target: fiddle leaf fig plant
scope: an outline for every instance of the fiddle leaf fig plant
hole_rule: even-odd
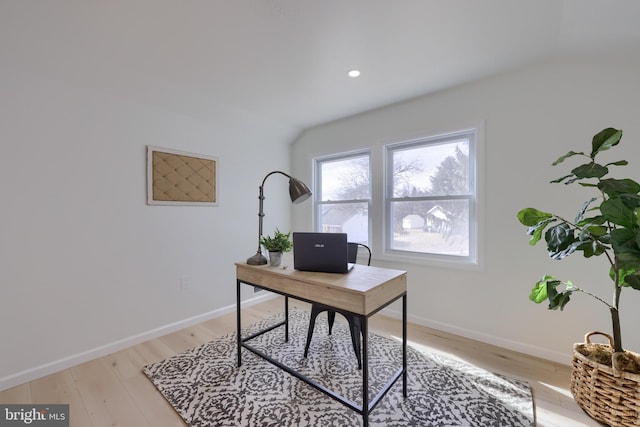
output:
[[[611,316],[614,348],[614,352],[623,352],[619,311],[620,296],[623,288],[640,289],[640,184],[631,179],[619,179],[608,177],[612,167],[625,166],[629,163],[625,159],[601,165],[596,160],[601,153],[618,145],[622,137],[622,130],[606,128],[594,136],[590,153],[570,151],[556,160],[552,165],[559,165],[571,157],[585,158],[587,162],[571,169],[570,173],[550,182],[553,183],[576,184],[593,189],[595,195],[580,206],[573,219],[529,207],[521,210],[517,215],[520,222],[528,228],[527,233],[530,237],[529,244],[533,246],[544,237],[549,257],[560,261],[578,250],[586,259],[605,258],[612,283],[613,299],[609,302],[567,280],[565,281],[546,274],[535,285],[529,297],[535,303],[549,302],[548,309],[563,309],[571,300],[571,296],[576,292],[587,294],[607,306]]]

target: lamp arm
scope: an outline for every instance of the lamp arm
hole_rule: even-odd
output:
[[[262,193],[262,188],[263,188],[268,177],[274,174],[278,173],[283,175],[289,178],[290,179],[292,179],[293,178],[289,175],[281,171],[273,171],[269,173],[268,173],[263,180],[261,185],[260,188]]]
[[[261,254],[260,240],[263,234],[263,219],[265,215],[263,207],[264,205],[264,186],[267,180],[271,175],[276,174],[281,174],[291,179],[293,178],[289,175],[281,171],[272,171],[265,176],[259,188],[259,211],[258,215],[259,217],[258,240],[257,249],[257,254]]]
[[[263,208],[263,203],[265,198],[264,195],[264,186],[268,177],[274,174],[278,173],[283,175],[291,179],[293,178],[291,176],[281,171],[272,171],[266,175],[261,184],[259,188],[259,214],[258,212],[259,219],[258,242],[258,252],[260,252],[260,239],[263,234],[263,219],[265,215]]]

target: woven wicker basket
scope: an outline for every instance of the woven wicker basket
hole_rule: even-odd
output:
[[[622,371],[616,368],[616,359],[622,353],[614,353],[612,357],[614,368],[588,359],[577,350],[588,346],[600,346],[613,349],[613,341],[610,335],[600,332],[591,332],[585,335],[585,343],[574,344],[572,364],[571,384],[570,388],[576,402],[590,417],[611,426],[640,426],[640,375]],[[597,344],[591,343],[590,338],[594,335],[602,335],[608,338],[610,344]]]

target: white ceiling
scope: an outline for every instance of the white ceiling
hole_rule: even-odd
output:
[[[226,108],[242,110],[301,129],[558,56],[578,56],[608,60],[640,61],[640,0],[287,0],[67,0],[45,1],[1,0],[0,5],[0,62],[128,97],[206,119]],[[355,67],[363,72],[358,79],[348,78],[346,72]]]

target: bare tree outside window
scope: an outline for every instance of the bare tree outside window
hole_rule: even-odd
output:
[[[369,244],[369,209],[371,198],[370,169],[369,152],[322,159],[316,159],[316,179],[319,197],[316,201],[316,230],[324,232],[340,232],[347,233],[349,241]]]

